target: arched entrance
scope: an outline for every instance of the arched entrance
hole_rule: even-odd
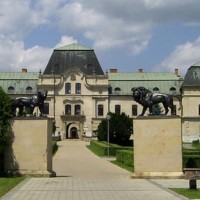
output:
[[[72,127],[70,130],[70,138],[73,139],[78,139],[79,138],[78,135],[78,131],[76,127]]]

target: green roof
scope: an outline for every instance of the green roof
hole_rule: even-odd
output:
[[[144,73],[108,73],[109,80],[140,80],[144,81],[145,80],[179,80],[180,78],[181,77],[177,77],[175,74],[169,73],[153,72],[145,73],[147,72],[142,72]]]
[[[54,49],[57,50],[59,50],[64,51],[62,50],[69,51],[81,51],[90,50],[94,50],[92,49],[91,49],[79,44],[74,43],[69,45],[68,45],[58,48]]]
[[[7,94],[9,86],[14,88],[14,93],[12,94],[26,94],[26,89],[27,87],[31,87],[32,89],[32,93],[36,93],[37,91],[37,86],[39,73],[33,72],[28,72],[24,73],[20,72],[0,72],[0,85],[4,90]]]
[[[39,73],[37,72],[25,72],[27,73],[23,72],[25,73],[21,72],[0,72],[0,80],[14,80],[19,79],[17,80],[22,79],[31,80],[38,79]]]
[[[108,73],[109,81],[109,83],[112,88],[113,94],[116,87],[121,89],[120,95],[130,95],[132,94],[131,90],[133,88],[142,86],[152,91],[153,91],[154,88],[158,88],[161,93],[166,93],[170,94],[171,93],[170,88],[174,88],[178,94],[184,78],[178,77],[174,74],[170,73],[160,73],[154,72],[156,73]]]
[[[197,64],[194,64],[188,69],[186,74],[185,77],[183,84],[183,88],[185,86],[198,86],[199,88],[200,84],[200,63],[195,63]]]

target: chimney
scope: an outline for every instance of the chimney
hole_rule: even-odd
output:
[[[144,71],[143,67],[142,69],[141,67],[138,71],[140,72],[138,73],[143,73]]]
[[[22,68],[22,73],[27,73],[27,69],[26,68]]]
[[[115,68],[111,68],[113,69],[110,69],[110,73],[117,73],[119,71]]]
[[[177,67],[175,70],[175,75],[178,76],[179,76],[179,69]]]

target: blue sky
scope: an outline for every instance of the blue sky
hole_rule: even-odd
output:
[[[108,0],[15,0],[0,0],[0,63],[1,71],[21,71],[21,68],[26,68],[30,71],[35,71],[44,70],[53,51],[53,49],[73,43],[79,43],[94,50],[104,71],[113,68],[117,68],[119,72],[137,72],[139,68],[143,68],[145,72],[160,71],[173,73],[175,68],[179,68],[180,75],[185,75],[186,71],[191,65],[200,61],[200,0],[194,0]]]

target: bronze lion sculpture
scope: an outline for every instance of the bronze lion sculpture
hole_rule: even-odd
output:
[[[29,108],[30,114],[31,115],[33,115],[33,112],[35,107],[39,107],[40,112],[40,116],[43,116],[44,114],[44,101],[47,97],[47,91],[42,92],[38,91],[37,93],[38,94],[31,97],[18,97],[12,100],[12,107],[13,115],[16,116],[16,110],[18,107],[18,116],[22,116],[23,114],[24,107]]]
[[[167,115],[169,111],[169,107],[171,110],[172,115],[174,112],[173,96],[168,94],[158,93],[154,93],[151,91],[143,87],[137,87],[132,90],[133,94],[132,95],[134,100],[138,103],[142,105],[143,107],[142,114],[141,112],[140,116],[143,116],[148,108],[149,108],[149,111],[150,115],[153,115],[153,105],[160,103],[162,103],[165,110],[165,115]],[[177,98],[179,99],[178,96]],[[180,99],[179,102],[180,104]]]

